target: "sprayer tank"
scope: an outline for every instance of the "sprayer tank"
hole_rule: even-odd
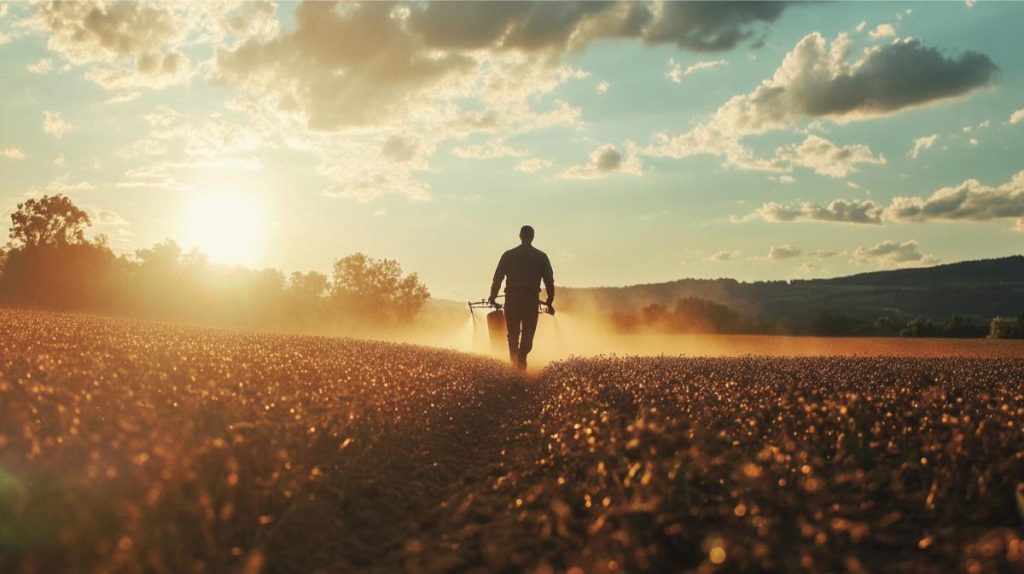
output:
[[[498,309],[488,313],[486,316],[490,341],[492,349],[496,352],[501,352],[507,348],[507,335],[505,315],[502,309]]]

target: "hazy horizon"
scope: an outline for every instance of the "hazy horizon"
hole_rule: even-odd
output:
[[[327,272],[334,260],[354,252],[398,260],[406,271],[417,272],[436,298],[460,301],[483,298],[500,252],[515,245],[519,225],[531,223],[554,266],[556,284],[577,287],[621,286],[693,278],[732,278],[749,281],[843,276],[867,271],[1000,257],[1019,253],[1024,230],[1024,169],[1018,153],[1024,138],[1024,68],[1017,40],[1024,4],[981,3],[668,4],[385,4],[159,3],[0,4],[0,65],[5,70],[0,115],[0,232],[5,232],[15,205],[26,198],[62,192],[88,211],[115,251],[125,254],[169,238],[227,265]]]

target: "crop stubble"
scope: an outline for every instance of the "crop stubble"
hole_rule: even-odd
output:
[[[491,359],[422,347],[340,339],[226,332],[131,321],[0,309],[0,571],[286,572],[373,570],[450,571],[728,571],[835,572],[1021,571],[1024,567],[1024,543],[1013,491],[1024,478],[1024,360],[1009,358],[588,358],[556,362],[535,379],[522,379]]]

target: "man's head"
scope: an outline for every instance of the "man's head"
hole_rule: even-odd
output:
[[[519,236],[523,244],[531,244],[534,238],[535,234],[534,229],[528,225],[524,225],[519,232]]]

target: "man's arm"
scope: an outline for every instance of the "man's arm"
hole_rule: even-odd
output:
[[[553,302],[555,294],[555,287],[552,267],[549,259],[545,254],[544,263],[544,268],[542,278],[547,294],[547,302],[549,305]]]
[[[489,298],[488,300],[493,304],[495,300],[502,283],[507,273],[507,262],[505,254],[503,254],[499,261],[493,277]]]

